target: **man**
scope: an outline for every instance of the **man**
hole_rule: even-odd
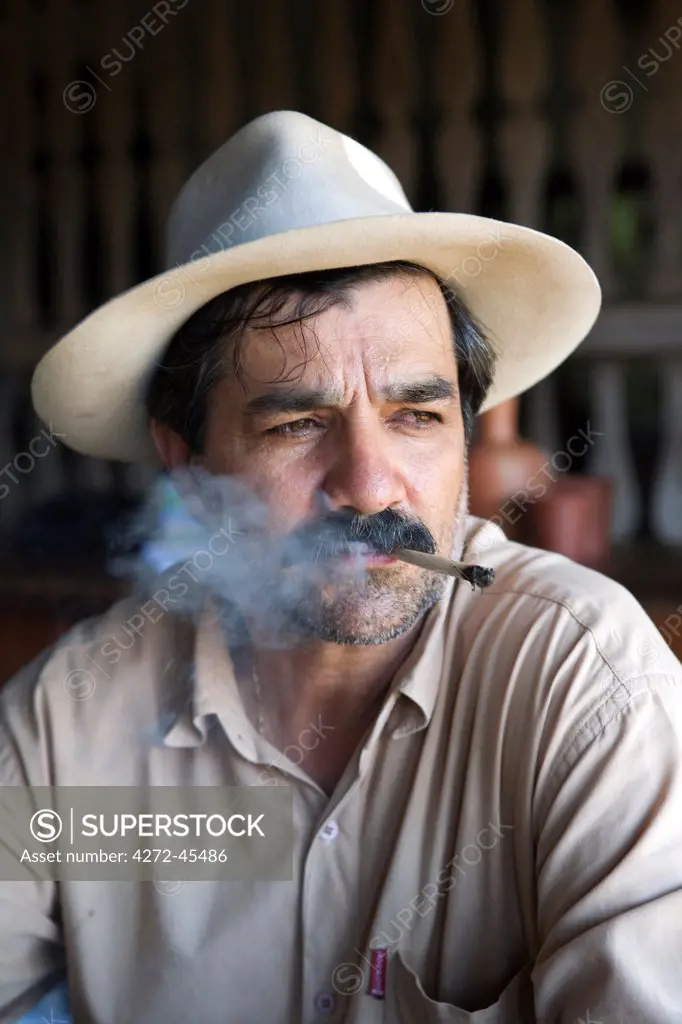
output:
[[[244,127],[188,180],[170,215],[167,272],[97,310],[43,358],[33,381],[36,409],[77,451],[134,461],[155,450],[207,532],[231,519],[238,526],[204,578],[195,559],[192,586],[158,588],[152,602],[165,610],[135,631],[140,600],[129,599],[79,627],[26,668],[2,692],[0,760],[4,785],[287,786],[293,793],[294,839],[291,881],[190,881],[171,894],[145,882],[0,882],[0,1005],[10,1021],[34,1004],[66,969],[76,1022],[316,1022],[442,1021],[666,1022],[682,1020],[682,669],[636,601],[618,584],[560,557],[509,542],[495,525],[467,516],[466,453],[476,414],[532,385],[569,354],[589,330],[599,309],[599,286],[581,256],[541,233],[464,214],[414,214],[390,169],[359,144],[300,114],[277,111]],[[495,569],[495,582],[481,591],[395,557],[403,547]],[[106,681],[86,700],[71,700],[65,680],[97,663],[111,638]],[[202,594],[202,612],[195,626],[186,589]]]

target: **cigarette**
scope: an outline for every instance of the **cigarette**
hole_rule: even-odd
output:
[[[473,590],[478,586],[482,589],[492,584],[494,580],[495,573],[492,568],[455,561],[442,556],[404,548],[398,548],[392,554],[400,560],[433,571],[439,572],[465,580],[471,584]]]

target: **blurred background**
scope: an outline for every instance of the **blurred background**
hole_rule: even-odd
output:
[[[170,204],[188,174],[244,122],[271,109],[297,108],[354,136],[380,153],[399,175],[415,208],[473,212],[514,221],[557,235],[583,253],[601,279],[606,305],[591,335],[566,364],[529,393],[482,418],[472,458],[472,511],[494,518],[511,535],[570,555],[620,580],[636,594],[669,642],[682,654],[682,8],[666,0],[189,0],[5,0],[0,11],[0,104],[2,111],[0,291],[0,683],[78,619],[106,608],[127,586],[108,569],[106,536],[135,505],[150,476],[138,468],[80,457],[51,437],[32,411],[28,390],[32,369],[45,349],[99,303],[163,269],[164,223]],[[455,277],[466,300],[466,277],[484,274],[495,245],[467,259]]]

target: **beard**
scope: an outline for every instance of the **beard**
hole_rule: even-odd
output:
[[[316,640],[345,645],[366,646],[382,644],[406,633],[443,597],[451,578],[441,573],[420,569],[399,562],[395,565],[365,571],[360,578],[340,579],[322,583],[313,589],[309,596],[290,606],[287,617],[287,632],[301,641]],[[460,560],[463,551],[468,510],[468,487],[465,473],[460,491],[450,539],[449,557]]]
[[[269,649],[292,649],[316,640],[345,645],[377,645],[405,634],[443,596],[452,578],[397,561],[370,569],[358,554],[389,554],[400,546],[434,554],[437,549],[459,561],[463,552],[468,506],[466,465],[453,519],[437,539],[422,521],[392,507],[370,516],[333,511],[323,493],[319,493],[319,515],[285,535],[272,534],[269,510],[243,481],[232,477],[215,477],[200,469],[172,474],[176,491],[184,497],[193,528],[186,553],[197,555],[176,572],[166,569],[166,576],[178,581],[187,568],[180,593],[176,582],[171,599],[175,611],[199,618],[209,602],[231,645],[240,646],[258,638],[258,644]],[[149,569],[149,562],[141,557],[132,569],[141,592],[170,593],[157,588],[172,584]],[[162,521],[157,536],[173,550],[178,526],[171,516]]]

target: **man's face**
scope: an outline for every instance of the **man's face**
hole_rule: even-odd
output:
[[[397,275],[392,278],[355,287],[348,294],[351,306],[337,305],[306,323],[265,330],[247,329],[241,341],[241,372],[238,380],[232,372],[210,392],[203,463],[211,475],[239,475],[265,504],[271,533],[287,536],[346,511],[364,519],[370,528],[374,516],[396,512],[409,519],[416,530],[431,534],[439,553],[459,555],[466,512],[465,447],[451,326],[446,304],[435,279]],[[361,571],[345,577],[340,570],[290,614],[302,634],[339,643],[379,643],[405,632],[442,594],[447,578],[392,559],[364,558]]]

